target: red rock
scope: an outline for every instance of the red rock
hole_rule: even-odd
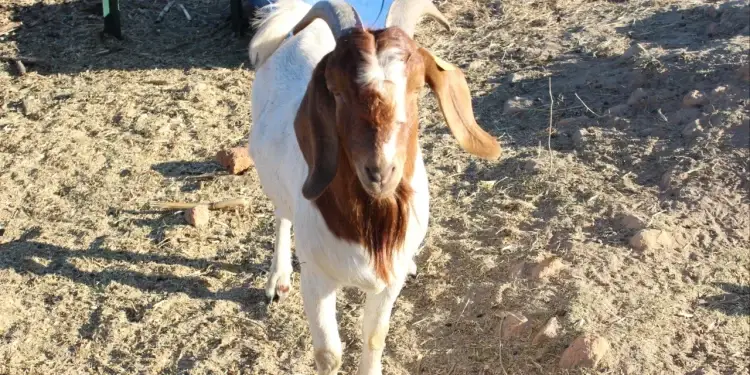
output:
[[[610,344],[605,338],[596,336],[583,335],[574,340],[563,353],[559,362],[559,366],[563,369],[571,369],[579,367],[592,369],[597,367],[600,362],[610,348]]]
[[[248,170],[253,164],[253,162],[249,155],[249,150],[245,147],[237,147],[223,150],[217,153],[216,158],[220,165],[226,169],[232,174],[240,174]]]
[[[526,333],[530,327],[530,324],[527,318],[521,314],[508,313],[505,317],[502,324],[501,331],[501,336],[504,341],[507,340],[520,337]]]
[[[185,218],[188,223],[196,227],[203,227],[208,223],[210,215],[209,211],[208,206],[204,205],[199,205],[185,211]]]

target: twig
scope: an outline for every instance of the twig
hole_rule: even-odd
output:
[[[27,72],[26,68],[22,61],[18,60],[15,60],[15,65],[18,73],[20,77],[21,76],[25,75]]]
[[[169,0],[168,2],[159,14],[156,21],[157,23],[161,22],[163,18],[175,2],[177,0]]]
[[[179,4],[178,6],[180,7],[188,21],[191,21],[192,19],[186,8],[185,8],[183,4]]]
[[[551,81],[551,77],[548,77],[548,85],[550,101],[549,114],[548,142],[548,149],[550,160],[550,172],[552,171],[553,163],[553,158],[551,146],[551,141],[553,121],[553,114],[554,100],[552,92]]]
[[[8,25],[4,28],[0,29],[0,36],[5,36],[3,35],[9,34],[15,31],[21,24],[19,23],[13,23],[15,24],[10,24]]]
[[[215,210],[228,209],[238,207],[246,207],[250,204],[246,199],[242,198],[236,198],[207,204],[210,210]],[[202,205],[207,205],[203,203],[171,202],[163,202],[159,203],[154,203],[150,206],[163,209],[177,209],[175,210],[188,209]]]
[[[586,103],[579,97],[577,93],[573,93],[576,97],[583,105],[587,110],[593,114],[598,117],[603,117],[603,116],[598,114],[588,107]]]

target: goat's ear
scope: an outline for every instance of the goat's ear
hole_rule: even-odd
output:
[[[336,175],[338,163],[338,140],[336,131],[335,100],[327,88],[325,78],[326,56],[315,68],[306,92],[296,115],[294,126],[298,144],[308,165],[308,174],[302,188],[303,195],[306,199],[313,200],[319,197],[326,189]]]
[[[501,150],[500,146],[496,139],[482,129],[476,122],[473,112],[470,90],[463,73],[458,68],[434,55],[424,48],[419,48],[419,52],[423,59],[425,67],[425,80],[437,97],[442,113],[453,135],[464,150],[474,155],[487,159],[496,159],[500,156]]]

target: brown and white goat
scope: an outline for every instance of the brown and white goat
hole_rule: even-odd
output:
[[[427,14],[448,28],[448,22],[429,0],[395,0],[388,14],[385,29],[365,29],[355,9],[340,0],[323,0],[312,7],[300,0],[282,0],[262,9],[257,32],[250,44],[250,58],[257,69],[252,94],[253,123],[248,144],[264,191],[275,205],[277,230],[274,255],[266,290],[267,297],[283,300],[290,291],[291,261],[291,226],[295,228],[296,252],[301,265],[301,292],[315,351],[315,361],[318,374],[335,374],[340,367],[342,351],[336,320],[336,291],[342,287],[356,287],[366,292],[362,330],[363,348],[359,368],[359,374],[381,374],[381,363],[392,307],[409,273],[417,272],[413,259],[426,234],[429,216],[428,180],[419,144],[418,97],[425,83],[434,91],[449,129],[465,151],[492,160],[501,154],[498,142],[478,126],[474,118],[469,88],[461,71],[418,45],[412,38],[418,19]]]

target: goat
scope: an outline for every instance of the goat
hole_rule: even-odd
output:
[[[283,0],[261,9],[256,23],[257,31],[249,45],[249,55],[256,72],[252,95],[252,124],[248,144],[263,190],[274,204],[276,220],[275,248],[265,292],[270,301],[284,301],[290,290],[291,260],[291,227],[295,228],[296,251],[301,267],[300,283],[304,310],[312,338],[317,374],[336,374],[341,365],[342,348],[336,320],[336,291],[342,287],[355,287],[366,292],[362,332],[363,347],[358,374],[379,374],[392,307],[409,274],[416,273],[414,258],[427,232],[429,213],[428,178],[418,142],[418,96],[426,82],[437,97],[442,114],[459,145],[470,154],[490,160],[500,157],[500,144],[476,124],[468,85],[461,70],[421,47],[412,39],[418,20],[426,14],[450,30],[450,24],[429,0],[395,0],[389,11],[384,29],[366,29],[355,9],[341,0],[323,0],[311,6],[300,0]]]

